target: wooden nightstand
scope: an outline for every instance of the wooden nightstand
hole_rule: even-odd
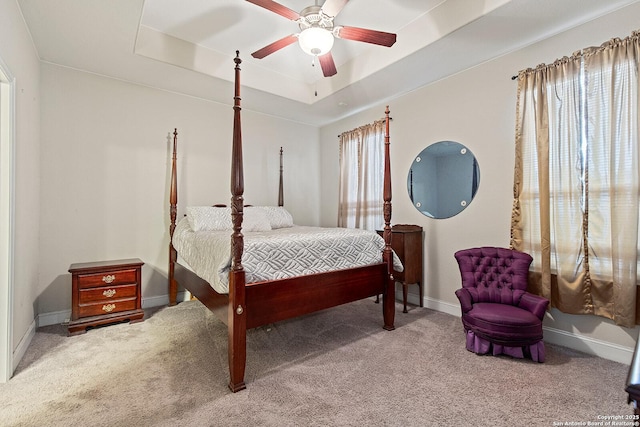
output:
[[[141,307],[141,271],[143,262],[138,258],[121,260],[72,264],[68,270],[72,275],[72,315],[68,327],[69,335],[85,333],[87,328],[122,321],[138,322],[143,320],[144,313]]]
[[[423,307],[423,287],[422,283],[423,277],[423,231],[422,227],[416,225],[399,224],[392,226],[392,240],[391,244],[392,248],[402,262],[405,270],[401,272],[394,271],[394,275],[397,282],[401,282],[403,286],[403,299],[404,307],[403,312],[407,314],[407,296],[409,284],[417,284],[419,288],[419,301],[420,307]],[[379,230],[377,231],[382,237],[383,231]]]

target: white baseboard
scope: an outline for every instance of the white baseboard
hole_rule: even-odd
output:
[[[452,315],[459,317],[461,316],[460,306],[457,304],[453,304],[439,300],[427,297],[423,297],[423,303],[424,307],[437,311]],[[413,305],[419,305],[419,296],[412,293],[408,293],[407,302]],[[396,298],[398,301],[402,301],[403,297],[401,290],[396,290]]]
[[[141,303],[143,309],[161,306],[169,304],[169,298],[168,294],[163,296],[160,296],[144,298],[142,300],[142,305]],[[179,293],[178,296],[177,301],[182,301],[182,297]]]
[[[544,338],[544,342],[565,347],[585,353],[628,365],[630,365],[633,356],[634,348],[621,346],[616,344],[573,333],[550,327],[543,326]],[[427,297],[423,297],[423,303],[424,307],[459,317],[461,316],[460,306]],[[409,293],[407,299],[408,303],[415,305],[419,305],[419,296],[415,294]],[[402,292],[396,292],[396,298],[401,301],[402,299]]]
[[[34,320],[30,325],[26,333],[24,334],[13,353],[12,360],[12,375],[21,360],[25,354],[35,335],[36,329],[36,321]]]
[[[624,364],[630,365],[633,356],[634,348],[630,348],[580,335],[561,330],[554,328],[543,326],[544,336],[544,341],[548,343],[570,348],[585,353],[593,355]]]
[[[63,310],[63,311],[44,313],[39,314],[36,319],[37,327],[48,326],[58,324],[65,324],[69,322],[71,315],[71,310]]]

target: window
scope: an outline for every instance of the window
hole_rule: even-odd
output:
[[[638,238],[640,175],[638,140],[638,67],[640,56],[639,32],[623,40],[615,39],[598,47],[586,49],[570,57],[520,73],[518,79],[514,208],[512,219],[512,246],[533,255],[533,290],[551,300],[551,305],[565,312],[577,314],[589,313],[611,318],[618,324],[631,327],[635,325],[639,242]]]
[[[381,229],[384,225],[383,208],[384,152],[384,120],[379,120],[370,125],[363,126],[340,135],[340,169],[338,227],[359,228],[371,230]]]

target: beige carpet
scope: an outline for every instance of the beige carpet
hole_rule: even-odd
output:
[[[196,300],[150,312],[144,323],[115,325],[91,330],[86,334],[69,338],[62,326],[40,328],[15,374],[7,384],[0,384],[0,426],[440,426],[552,426],[554,422],[585,423],[598,421],[598,416],[633,414],[623,390],[628,366],[547,344],[547,361],[543,364],[503,357],[478,356],[465,350],[460,318],[426,309],[412,308],[408,314],[401,313],[401,306],[397,304],[396,331],[383,331],[380,305],[365,300],[290,321],[251,330],[248,334],[247,390],[232,395],[227,387],[226,327]]]

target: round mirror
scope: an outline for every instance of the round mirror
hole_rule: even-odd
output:
[[[449,218],[461,212],[471,203],[477,191],[480,179],[479,166],[472,152],[460,143],[452,141],[440,141],[425,148],[414,160],[409,172],[407,182],[409,196],[413,203],[414,207],[426,216],[440,219]]]

